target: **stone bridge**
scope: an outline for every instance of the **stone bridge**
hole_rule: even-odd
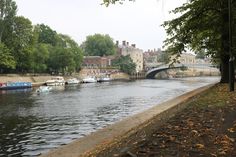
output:
[[[148,79],[154,79],[156,74],[162,71],[168,70],[171,69],[189,68],[211,68],[215,67],[211,64],[175,64],[171,66],[166,64],[167,65],[162,65],[158,67],[151,69],[148,71],[147,70],[146,77]]]

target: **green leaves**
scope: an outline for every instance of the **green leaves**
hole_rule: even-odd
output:
[[[104,6],[109,6],[110,4],[114,4],[118,2],[121,4],[123,4],[124,1],[127,1],[125,0],[103,0],[103,3],[102,4],[106,5]],[[134,0],[128,0],[131,1],[136,1]]]
[[[136,65],[132,60],[129,55],[125,56],[121,56],[113,61],[112,64],[112,65],[120,68],[120,70],[126,73],[130,74],[134,72],[135,72],[136,68]]]
[[[0,43],[0,70],[2,70],[2,68],[6,68],[13,69],[15,68],[16,64],[14,57],[11,55],[10,51],[5,45]]]
[[[57,34],[57,40],[58,38],[56,45],[58,46],[51,46],[49,52],[48,67],[50,72],[61,73],[66,74],[64,73],[68,73],[70,74],[81,69],[80,68],[82,62],[83,54],[81,49],[75,41],[68,36],[66,35],[59,34],[58,36]]]
[[[83,47],[84,45],[84,50],[86,55],[91,56],[106,56],[115,54],[115,46],[111,37],[108,35],[94,34],[96,35],[93,35],[87,36],[86,41],[85,40]]]
[[[211,54],[220,53],[221,45],[218,43],[222,40],[220,37],[222,33],[222,30],[225,24],[221,22],[225,19],[222,19],[222,14],[224,14],[224,10],[227,9],[223,1],[217,3],[213,0],[208,1],[200,0],[193,0],[188,3],[186,3],[182,6],[177,8],[171,12],[175,13],[181,13],[183,14],[179,17],[170,21],[165,22],[163,25],[166,29],[166,31],[169,37],[165,41],[165,45],[169,51],[173,51],[173,53],[182,53],[188,47],[197,53],[204,50],[207,54]],[[226,31],[228,30],[223,30]]]
[[[17,8],[16,3],[14,1],[10,0],[0,0],[0,44],[2,41],[2,37],[5,30],[6,29],[11,25],[16,14]]]
[[[196,54],[200,53],[201,58],[203,58],[202,54],[204,53],[206,56],[210,56],[214,61],[220,61],[221,67],[221,82],[228,82],[228,75],[229,41],[229,34],[228,1],[224,0],[190,0],[190,1],[172,11],[175,14],[182,13],[182,15],[170,21],[166,21],[163,25],[165,27],[168,37],[165,42],[166,51],[172,54],[179,55],[187,49],[193,50]],[[235,14],[235,1],[233,1],[233,14]],[[234,21],[233,23],[235,28],[235,22],[236,18],[234,16]],[[233,35],[235,38],[235,31]]]

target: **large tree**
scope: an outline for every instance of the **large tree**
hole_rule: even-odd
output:
[[[206,53],[206,55],[210,56],[215,60],[220,61],[221,73],[221,82],[225,83],[229,81],[229,31],[228,27],[229,23],[228,12],[228,1],[224,0],[190,0],[180,7],[176,8],[173,12],[174,14],[181,13],[181,16],[170,21],[164,23],[168,37],[165,41],[165,45],[168,52],[179,55],[183,52],[188,48],[197,53]]]
[[[12,25],[12,30],[8,32],[6,30],[6,32],[8,35],[4,37],[5,42],[7,46],[11,51],[12,54],[16,60],[17,66],[16,64],[17,71],[22,72],[27,72],[31,70],[32,69],[33,59],[33,28],[32,24],[30,20],[22,16],[16,16],[15,18],[14,16],[14,21]]]
[[[115,45],[112,39],[109,35],[96,34],[94,35],[87,36],[86,40],[83,44],[84,52],[85,50],[85,55],[94,56],[104,56],[111,55],[115,54]]]
[[[81,49],[75,41],[68,36],[67,35],[59,34],[57,36],[57,41],[56,45],[58,46],[51,47],[49,51],[50,51],[48,63],[48,67],[51,73],[52,72],[59,73],[64,73],[62,74],[68,73],[70,74],[81,69],[80,68],[82,62],[83,54]]]
[[[14,18],[16,15],[16,13],[17,7],[15,2],[11,0],[0,0],[0,43],[2,42],[2,38],[4,31],[8,28],[6,27],[11,27],[14,20]]]

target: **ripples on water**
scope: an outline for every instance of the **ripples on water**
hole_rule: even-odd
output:
[[[76,139],[80,138],[106,126],[122,119],[126,117],[145,110],[155,105],[204,85],[217,81],[219,78],[211,77],[203,78],[191,78],[167,80],[143,80],[128,82],[117,82],[90,84],[86,84],[58,89],[46,94],[37,95],[32,91],[3,91],[0,95],[0,156],[36,156],[49,150],[56,147],[67,144]]]

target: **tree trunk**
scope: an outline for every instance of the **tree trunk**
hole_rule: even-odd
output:
[[[0,45],[2,42],[2,34],[3,34],[2,30],[0,30]]]
[[[225,55],[227,56],[221,57],[221,64],[220,69],[221,75],[221,79],[220,83],[229,83],[229,55]]]

